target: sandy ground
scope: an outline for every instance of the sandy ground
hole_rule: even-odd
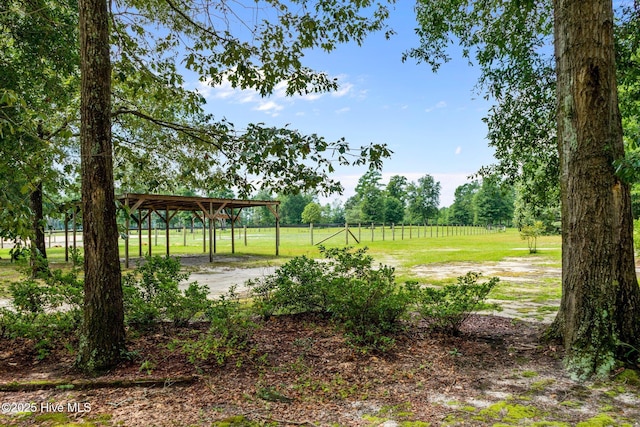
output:
[[[199,271],[191,274],[188,281],[184,282],[180,287],[186,288],[187,284],[195,281],[208,286],[210,291],[209,294],[211,298],[225,293],[231,286],[237,285],[236,291],[241,293],[248,291],[244,283],[248,280],[266,276],[274,273],[276,267],[257,267],[245,268],[223,267],[206,267]]]
[[[561,269],[557,267],[550,267],[545,261],[528,258],[517,258],[513,257],[497,262],[488,262],[480,264],[466,262],[462,263],[432,264],[416,266],[411,269],[411,273],[419,278],[421,282],[427,283],[431,280],[439,280],[461,276],[470,271],[480,272],[486,277],[498,276],[501,282],[516,286],[521,285],[534,285],[544,279],[551,278],[560,281],[561,277]],[[225,293],[233,286],[237,286],[236,292],[243,293],[247,291],[245,284],[247,280],[263,277],[275,273],[276,266],[243,267],[235,267],[234,263],[251,263],[251,259],[244,257],[231,258],[227,256],[223,257],[215,257],[213,263],[209,262],[208,254],[200,256],[185,256],[180,258],[182,264],[186,270],[190,271],[190,278],[181,284],[181,288],[185,289],[191,281],[209,286],[209,297],[214,298]],[[528,317],[527,312],[536,313],[536,309],[544,305],[559,305],[559,301],[547,301],[543,304],[525,301],[508,301],[500,300],[499,303],[503,309],[500,315],[505,317],[524,318]],[[555,317],[555,312],[547,312],[537,315],[536,319],[545,322],[550,322]],[[10,301],[6,299],[0,299],[0,307],[8,306]],[[385,259],[384,262],[391,265],[395,264],[393,259]]]

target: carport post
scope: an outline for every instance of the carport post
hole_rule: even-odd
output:
[[[65,262],[69,262],[69,253],[68,234],[68,223],[69,219],[68,215],[68,211],[65,210],[64,217],[64,223],[65,243]]]
[[[231,208],[229,212],[230,212],[231,228],[231,250],[232,254],[235,254],[235,231],[234,222],[235,224],[234,217],[234,208]]]
[[[142,224],[143,218],[142,211],[140,208],[138,211],[138,231],[139,255],[140,259],[143,255],[142,246],[143,246],[142,241]]]
[[[280,235],[280,225],[278,209],[279,211],[279,205],[275,204],[276,220],[276,247],[275,256],[279,256]]]
[[[153,210],[149,209],[148,214],[148,248],[149,248],[148,252],[148,256],[151,257],[152,255],[152,242],[153,244],[152,237],[152,211]]]
[[[168,206],[165,210],[165,224],[166,244],[166,256],[169,257],[170,253],[169,245],[170,241],[170,230],[169,221],[170,223],[169,211]]]
[[[214,220],[213,219],[213,205],[210,201],[209,206],[209,216],[208,214],[209,220],[209,263],[213,262],[213,253],[215,242],[213,235]]]

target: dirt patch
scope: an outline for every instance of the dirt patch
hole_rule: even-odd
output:
[[[205,328],[196,326],[188,330],[171,328],[129,340],[128,347],[135,358],[99,379],[146,378],[169,378],[163,386],[125,388],[61,389],[0,393],[1,403],[22,402],[34,403],[37,410],[30,414],[0,414],[0,423],[7,425],[55,425],[46,421],[46,405],[61,405],[69,422],[92,422],[96,425],[157,426],[191,425],[208,426],[223,422],[238,421],[237,425],[333,425],[356,426],[391,425],[474,425],[569,425],[604,416],[614,421],[610,425],[631,424],[640,417],[637,387],[624,383],[609,385],[576,383],[566,376],[561,365],[562,350],[539,341],[541,325],[492,316],[473,316],[457,337],[432,332],[424,323],[414,325],[399,337],[393,351],[387,354],[364,354],[351,347],[333,325],[322,319],[306,316],[275,317],[262,324],[247,351],[237,355],[222,367],[211,361],[192,365],[181,350],[172,347],[171,343]],[[62,348],[44,362],[36,362],[30,342],[1,341],[0,346],[0,383],[82,377],[70,368],[73,356]],[[193,375],[195,383],[180,386],[172,384],[170,378]],[[88,404],[89,412],[69,411],[76,403]]]
[[[186,288],[187,284],[195,281],[208,286],[210,298],[226,293],[232,286],[236,286],[237,292],[242,293],[247,291],[245,284],[246,280],[261,278],[269,275],[275,272],[276,267],[256,267],[244,268],[222,267],[205,267],[196,272],[190,274],[189,278],[185,283],[181,284],[181,288]]]
[[[561,268],[557,267],[550,267],[547,261],[528,258],[507,258],[498,262],[470,263],[458,263],[436,264],[422,265],[413,267],[409,270],[417,276],[432,279],[443,279],[461,276],[465,274],[469,271],[474,271],[479,272],[486,276],[498,276],[502,281],[513,282],[539,282],[541,278],[548,278],[561,279]]]

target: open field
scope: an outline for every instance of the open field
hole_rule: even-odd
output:
[[[396,227],[395,234],[388,226],[383,232],[381,227],[376,228],[372,237],[371,229],[353,227],[349,230],[361,241],[357,245],[351,235],[348,243],[355,246],[366,246],[376,262],[395,266],[398,281],[414,280],[434,285],[449,283],[469,271],[478,271],[487,276],[499,276],[502,283],[491,293],[491,298],[501,303],[505,316],[546,320],[552,318],[560,297],[560,236],[543,236],[538,239],[538,253],[530,255],[526,244],[515,229],[508,229],[504,232],[490,231],[480,228],[412,227],[406,226],[403,240],[401,227]],[[276,266],[295,256],[303,255],[316,258],[321,256],[317,245],[311,245],[309,228],[282,228],[281,233],[280,257],[275,257],[275,232],[274,228],[248,229],[245,247],[244,229],[236,230],[235,254],[231,254],[231,238],[229,230],[217,232],[215,262],[209,264],[208,249],[203,253],[202,230],[171,231],[170,254],[181,257],[185,269],[192,273],[191,279],[211,286],[213,295],[222,293],[233,284],[242,285],[246,279],[271,273]],[[16,265],[9,262],[9,249],[0,249],[0,298],[6,297],[6,284],[21,277]],[[326,246],[343,246],[346,242],[344,231],[336,228],[324,229],[315,228],[314,233],[315,243],[334,234],[340,233],[325,242]],[[52,246],[48,251],[49,260],[54,268],[64,267],[64,248]],[[164,233],[158,231],[156,244],[156,234],[152,233],[152,254],[165,255]],[[132,234],[130,241],[131,269],[139,253],[138,237]],[[148,235],[143,237],[143,253],[148,253]],[[121,239],[121,256],[124,257],[124,245]]]
[[[400,258],[405,266],[410,266],[422,263],[473,262],[498,261],[507,257],[528,255],[526,241],[521,240],[518,231],[512,228],[502,232],[469,227],[406,227],[402,236],[401,228],[396,226],[395,237],[391,228],[378,226],[373,230],[363,227],[350,227],[350,231],[361,241],[358,245],[351,234],[346,240],[343,228],[314,228],[312,246],[309,228],[294,228],[282,227],[280,235],[280,254],[283,259],[299,255],[318,256],[318,242],[335,235],[322,244],[328,247],[349,245],[369,247],[371,254],[382,261],[385,256]],[[270,256],[275,254],[275,228],[251,228],[246,230],[236,229],[235,246],[235,255],[259,255]],[[192,232],[188,230],[171,230],[169,250],[171,255],[198,255],[208,253],[208,240],[206,251],[203,247],[203,230],[197,229]],[[558,236],[542,236],[538,241],[540,256],[560,262],[560,241]],[[138,237],[135,231],[129,237],[130,257],[149,253],[149,236],[143,231],[141,252]],[[52,240],[47,253],[51,262],[60,262],[64,260],[64,237],[58,234]],[[231,230],[217,231],[216,243],[217,255],[229,255],[232,251]],[[166,254],[164,230],[151,232],[152,254]],[[9,244],[5,242],[4,248],[0,250],[0,259],[9,259]],[[120,255],[124,258],[124,240],[120,239]],[[77,234],[77,244],[81,250],[81,233]]]

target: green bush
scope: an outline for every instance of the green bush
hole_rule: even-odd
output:
[[[196,314],[203,313],[209,308],[210,302],[207,298],[209,290],[206,285],[200,285],[195,282],[189,284],[188,288],[181,292],[179,284],[188,279],[189,274],[180,272],[180,261],[174,258],[156,256],[147,258],[143,264],[139,264],[135,270],[123,278],[123,292],[126,322],[130,324],[145,327],[162,320],[172,321],[176,326],[186,325]]]
[[[9,287],[13,309],[0,309],[0,336],[14,339],[19,337],[34,340],[38,358],[45,358],[53,346],[68,339],[74,335],[80,324],[81,318],[83,283],[78,278],[75,269],[67,274],[55,269],[44,281],[31,279],[26,279],[20,282],[11,283]]]
[[[182,346],[183,350],[188,356],[191,363],[213,359],[220,365],[225,364],[229,358],[237,354],[242,350],[248,347],[251,338],[258,325],[253,320],[250,311],[242,306],[234,285],[227,293],[212,301],[205,314],[210,323],[210,327],[206,334],[198,340],[184,342]]]
[[[483,303],[490,291],[499,283],[499,278],[493,277],[484,282],[477,282],[482,274],[474,272],[469,272],[464,276],[458,277],[456,284],[450,284],[438,289],[434,288],[418,288],[415,283],[411,283],[415,290],[418,310],[422,317],[430,321],[433,327],[455,333],[459,332],[462,323],[470,316],[472,312],[487,305]],[[497,309],[498,305],[490,305],[491,308]]]
[[[246,285],[251,289],[251,293],[254,300],[254,307],[260,315],[267,318],[274,314],[289,314],[313,312],[329,312],[329,287],[325,284],[328,271],[326,265],[304,256],[294,258],[276,270],[274,274],[263,278],[247,281]]]
[[[373,257],[366,254],[367,249],[336,248],[326,249],[321,246],[320,250],[326,261],[317,261],[304,257],[297,257],[285,264],[272,275],[265,278],[248,282],[258,313],[266,317],[277,314],[318,312],[327,314],[343,328],[349,340],[365,349],[386,350],[393,344],[393,335],[400,325],[399,321],[407,312],[412,300],[412,294],[406,286],[395,284],[394,269],[387,266],[373,267]]]

